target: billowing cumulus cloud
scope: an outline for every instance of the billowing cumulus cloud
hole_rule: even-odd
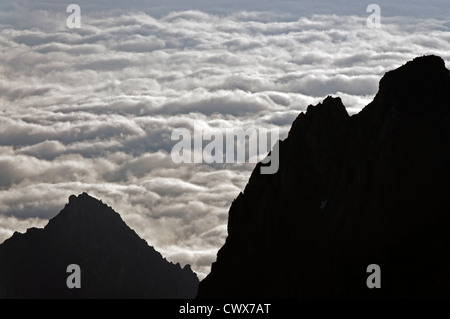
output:
[[[225,240],[228,208],[247,182],[254,164],[174,164],[170,152],[176,141],[170,139],[175,128],[186,128],[193,132],[195,123],[206,131],[223,132],[228,128],[278,128],[283,139],[297,115],[330,94],[340,96],[352,115],[372,100],[378,88],[378,81],[384,73],[419,55],[437,54],[450,63],[450,19],[445,1],[430,1],[444,9],[437,10],[414,1],[403,8],[399,1],[379,1],[383,13],[381,29],[368,29],[366,8],[355,1],[334,2],[320,8],[312,1],[247,2],[239,1],[156,1],[78,1],[82,8],[82,28],[67,29],[65,6],[54,0],[20,2],[4,1],[0,4],[0,187],[0,243],[15,232],[44,224],[64,207],[68,197],[85,191],[101,199],[120,213],[127,223],[170,260],[184,264],[190,263],[202,279],[208,273],[217,251]]]

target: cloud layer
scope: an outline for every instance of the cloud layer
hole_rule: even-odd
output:
[[[232,201],[244,187],[253,166],[249,164],[228,164],[213,166],[202,164],[174,165],[169,154],[175,142],[169,139],[174,128],[191,128],[196,120],[207,130],[250,127],[280,128],[283,138],[298,113],[330,94],[341,96],[350,113],[355,113],[370,101],[377,90],[380,77],[386,72],[419,55],[436,54],[450,62],[450,20],[396,17],[384,17],[381,29],[367,29],[365,11],[359,15],[311,15],[285,18],[287,14],[266,12],[226,10],[220,14],[205,10],[173,11],[171,6],[163,10],[163,1],[159,3],[159,13],[118,11],[105,13],[82,11],[82,28],[69,30],[65,25],[66,13],[55,9],[53,1],[43,1],[36,9],[40,16],[29,16],[16,5],[4,3],[0,22],[0,215],[0,243],[14,232],[34,225],[41,226],[62,209],[69,195],[86,191],[107,203],[120,213],[128,224],[169,259],[183,264],[191,263],[202,279],[206,275],[218,249],[226,238],[227,211]]]

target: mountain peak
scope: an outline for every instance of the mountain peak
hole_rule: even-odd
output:
[[[450,98],[450,92],[448,88],[450,84],[450,75],[449,70],[445,67],[445,63],[443,59],[437,56],[431,55],[427,56],[418,57],[394,70],[387,72],[380,81],[379,91],[373,102],[379,102],[387,107],[393,107],[399,111],[418,111],[432,107],[438,108],[443,107],[439,102]]]
[[[68,204],[70,205],[85,204],[89,203],[94,204],[100,204],[104,205],[102,201],[95,198],[89,195],[88,193],[84,192],[83,193],[77,196],[76,195],[72,195],[69,197],[69,201]]]
[[[394,86],[389,89],[411,89],[415,88],[420,90],[431,88],[430,83],[439,83],[439,87],[445,86],[448,83],[450,75],[448,70],[445,65],[445,61],[440,57],[432,55],[418,57],[394,70],[387,72],[380,82],[380,88],[384,86]],[[410,94],[416,95],[419,92],[409,91]]]
[[[119,233],[123,230],[127,232],[131,231],[134,233],[124,222],[119,214],[106,204],[84,192],[78,196],[72,195],[69,197],[69,201],[61,212],[51,220],[45,228],[69,229],[72,229],[80,233],[80,235],[85,234],[97,233],[102,230],[106,232],[113,229]]]
[[[182,268],[167,261],[154,248],[150,246],[133,231],[112,208],[84,192],[78,196],[70,195],[69,202],[57,216],[50,220],[44,229],[30,229],[24,234],[16,234],[0,246],[0,298],[194,298],[197,289],[198,278],[188,265]],[[82,289],[69,290],[66,285],[66,267],[72,264],[80,265],[83,280]]]
[[[78,200],[89,199],[94,199],[94,200],[96,199],[88,194],[89,193],[84,192],[83,193],[77,196],[75,195],[71,195],[69,198],[69,203],[72,202],[74,202]]]
[[[327,113],[331,116],[343,117],[348,116],[346,109],[340,97],[327,96],[327,98],[322,102],[316,105],[310,105],[308,106],[306,114],[312,116],[323,116],[323,113]]]
[[[436,75],[441,72],[447,70],[447,74],[448,76],[448,71],[445,66],[445,61],[441,57],[433,55],[425,55],[423,56],[417,57],[394,70],[387,72],[387,75],[395,74],[397,75],[403,73],[403,76],[413,74],[416,76],[420,75],[422,77],[428,75],[426,74]]]

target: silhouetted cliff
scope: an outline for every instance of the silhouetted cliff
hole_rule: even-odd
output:
[[[419,57],[392,72],[387,72],[380,82],[379,91],[373,101],[358,114],[350,117],[340,99],[329,97],[321,104],[311,106],[294,121],[287,140],[280,142],[280,169],[275,175],[261,175],[258,163],[243,193],[238,196],[230,208],[227,241],[220,251],[209,276],[200,283],[198,298],[230,297],[235,298],[398,297],[450,297],[450,76],[443,59],[433,56]],[[367,289],[366,280],[369,275],[366,271],[369,264],[378,264],[381,268],[381,289]]]

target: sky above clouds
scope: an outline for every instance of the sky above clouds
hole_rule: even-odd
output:
[[[171,141],[171,132],[178,127],[193,130],[194,120],[207,131],[235,128],[280,128],[281,138],[285,137],[293,120],[311,104],[316,104],[329,94],[341,97],[349,112],[354,114],[371,101],[378,88],[378,82],[383,74],[417,56],[428,54],[440,55],[450,66],[450,7],[447,0],[419,1],[378,1],[382,16],[380,29],[369,29],[366,24],[368,3],[357,1],[190,1],[73,1],[82,7],[81,29],[68,29],[66,23],[68,2],[60,1],[3,0],[0,4],[0,243],[14,233],[32,226],[42,226],[62,209],[69,196],[86,191],[114,208],[132,228],[171,261],[191,264],[201,279],[207,274],[219,248],[225,240],[228,209],[234,199],[244,188],[254,164],[173,164],[169,153],[177,141]]]

